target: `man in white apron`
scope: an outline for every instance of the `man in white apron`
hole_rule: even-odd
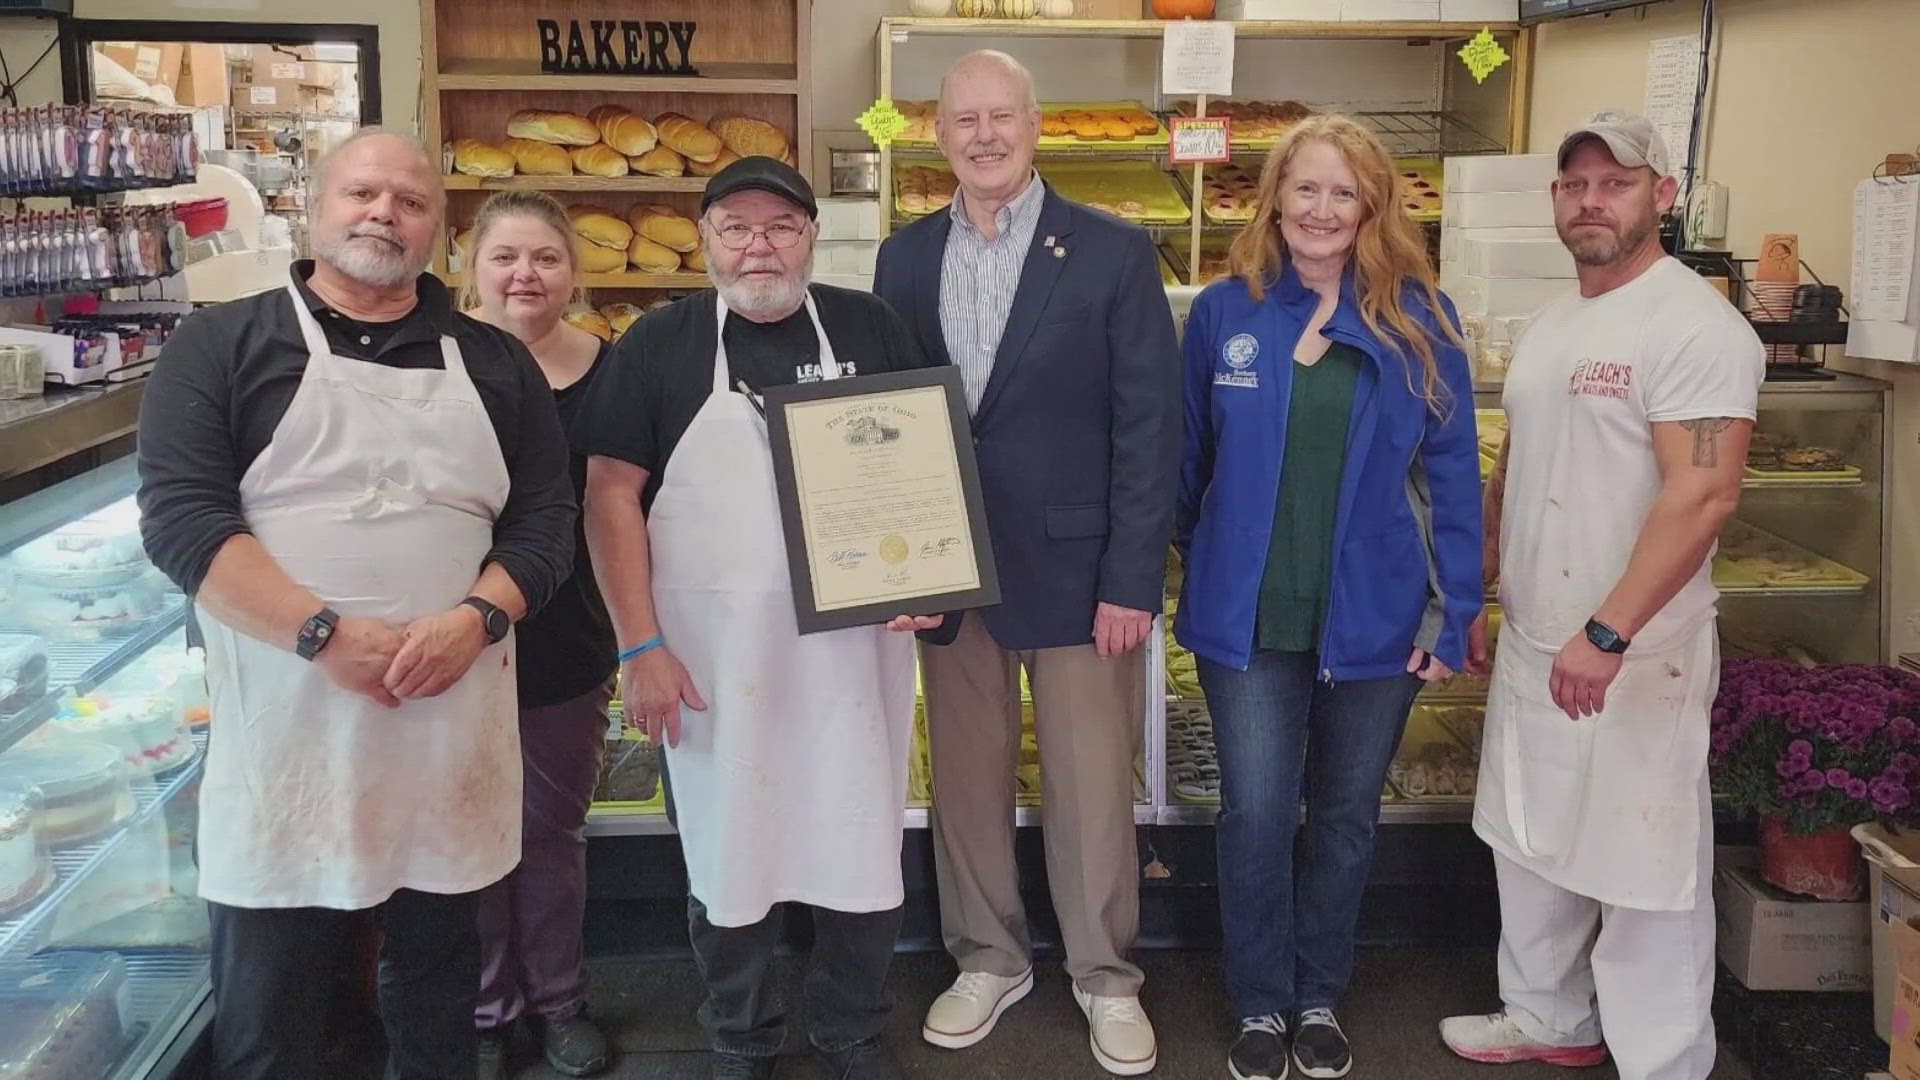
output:
[[[1503,397],[1510,431],[1488,490],[1489,567],[1498,566],[1505,620],[1493,673],[1474,824],[1494,853],[1503,916],[1498,968],[1503,1011],[1445,1020],[1441,1035],[1453,1051],[1475,1061],[1596,1065],[1611,1051],[1623,1080],[1705,1080],[1716,1056],[1710,1009],[1715,958],[1707,757],[1709,713],[1717,687],[1716,592],[1709,573],[1715,538],[1736,507],[1765,361],[1755,332],[1724,298],[1661,249],[1657,225],[1677,196],[1666,148],[1646,119],[1607,112],[1567,134],[1553,194],[1558,232],[1575,259],[1580,291],[1555,301],[1536,316],[1518,343]],[[1484,624],[1474,647],[1484,667]]]
[[[380,1001],[394,1078],[470,1080],[477,1066],[473,1013],[481,963],[473,894],[505,875],[518,860],[521,798],[511,622],[545,602],[571,564],[573,504],[563,436],[549,390],[524,348],[506,334],[457,314],[443,285],[423,273],[445,204],[438,171],[413,139],[367,129],[336,148],[315,171],[311,263],[297,263],[284,286],[195,315],[171,338],[149,383],[140,426],[143,532],[152,559],[195,599],[207,646],[212,715],[199,833],[200,890],[213,916],[214,1076],[222,1080],[336,1077],[326,991],[355,961],[356,913],[371,911],[381,926]]]
[[[586,506],[588,542],[621,646],[626,711],[665,751],[669,800],[688,868],[690,936],[709,993],[699,1015],[714,1052],[715,1078],[769,1078],[786,1033],[765,978],[783,930],[782,903],[811,908],[816,940],[807,987],[810,1040],[834,1080],[891,1080],[900,1074],[881,1038],[889,1010],[885,980],[900,923],[903,896],[900,857],[914,698],[914,656],[909,630],[937,627],[938,617],[801,635],[797,630],[770,450],[758,395],[771,386],[924,366],[899,318],[871,294],[809,284],[817,204],[801,174],[772,159],[752,156],[711,178],[702,201],[701,238],[715,287],[643,317],[614,345],[580,415],[575,439],[590,458]]]

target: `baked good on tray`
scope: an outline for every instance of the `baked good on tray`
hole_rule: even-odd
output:
[[[48,689],[50,665],[45,641],[37,636],[24,633],[0,632],[0,716],[18,711],[43,697]]]
[[[95,742],[63,739],[29,747],[17,745],[0,756],[0,786],[17,789],[38,788],[40,799],[35,821],[43,843],[55,847],[90,840],[119,821],[132,807],[132,799],[121,765],[121,756],[114,748]]]
[[[1841,470],[1846,464],[1844,456],[1836,449],[1820,446],[1803,446],[1781,451],[1779,458],[1779,470],[1789,472],[1831,472]]]
[[[24,544],[15,550],[10,558],[21,585],[39,585],[63,588],[113,586],[139,576],[148,565],[140,537],[137,507],[129,499],[82,518]]]
[[[0,967],[0,1075],[12,1080],[71,1080],[109,1076],[127,1048],[131,1018],[126,1012],[127,963],[111,953],[56,953],[26,961],[11,962]]]
[[[0,789],[0,918],[29,905],[47,890],[54,877],[51,865],[41,848],[35,823],[36,797],[20,790]]]
[[[51,723],[60,733],[105,744],[118,750],[130,776],[149,776],[172,770],[194,759],[198,752],[174,700],[155,694],[113,694],[97,693],[66,701]]]

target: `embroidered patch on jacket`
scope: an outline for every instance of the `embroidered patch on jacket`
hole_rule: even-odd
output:
[[[1259,343],[1253,335],[1246,333],[1233,335],[1222,347],[1222,358],[1231,370],[1216,373],[1213,385],[1246,388],[1257,388],[1259,384],[1258,372],[1247,370],[1253,363],[1259,352]]]

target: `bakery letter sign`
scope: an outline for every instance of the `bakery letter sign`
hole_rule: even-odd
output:
[[[580,73],[630,75],[666,75],[695,76],[699,73],[690,61],[691,46],[698,26],[693,20],[679,20],[568,20],[564,29],[557,19],[536,19],[540,45],[540,66],[543,73]]]

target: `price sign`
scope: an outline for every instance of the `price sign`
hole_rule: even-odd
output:
[[[1185,20],[1167,23],[1164,29],[1161,76],[1163,94],[1231,95],[1234,63],[1235,27],[1233,22]]]
[[[272,79],[281,81],[300,80],[306,78],[306,70],[303,62],[275,62],[270,65]]]
[[[273,86],[251,86],[249,100],[251,105],[277,105],[277,88]]]
[[[1224,163],[1230,161],[1230,120],[1225,117],[1175,117],[1170,120],[1170,162],[1174,165]]]

